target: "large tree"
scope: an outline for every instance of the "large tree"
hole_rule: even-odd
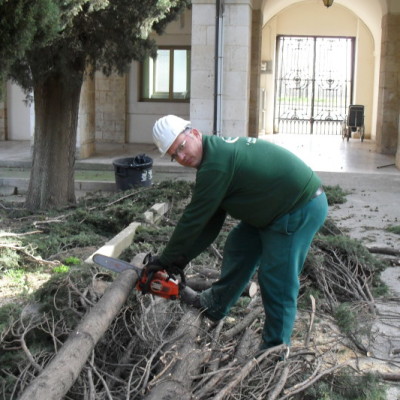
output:
[[[27,209],[40,209],[53,208],[75,202],[74,177],[75,152],[79,102],[82,84],[85,77],[100,69],[107,75],[115,71],[121,74],[125,73],[132,60],[142,61],[147,55],[156,55],[156,44],[147,36],[151,29],[160,33],[169,22],[189,4],[190,0],[37,0],[4,0],[0,5],[0,13],[5,20],[13,16],[10,12],[5,16],[2,9],[11,4],[32,10],[31,24],[37,23],[35,28],[28,32],[25,44],[16,51],[9,50],[7,77],[12,79],[28,92],[33,91],[35,111],[35,121],[33,161],[26,203]],[[14,42],[19,43],[15,35],[10,34],[10,43]],[[52,12],[43,17],[44,6]]]

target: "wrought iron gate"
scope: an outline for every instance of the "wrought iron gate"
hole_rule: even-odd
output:
[[[354,47],[354,38],[322,37],[278,36],[277,41],[277,56],[274,128],[274,133],[331,134],[341,135],[341,126],[346,114],[348,105],[351,104],[351,98],[353,81]]]

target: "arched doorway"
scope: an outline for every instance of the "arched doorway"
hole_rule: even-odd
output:
[[[375,37],[361,18],[348,8],[336,2],[328,10],[321,1],[279,2],[273,0],[265,3],[263,10],[264,20],[262,31],[261,59],[269,68],[262,72],[260,77],[261,103],[260,134],[269,134],[281,131],[279,124],[285,120],[285,115],[281,119],[279,107],[283,106],[278,100],[286,97],[287,93],[280,92],[279,81],[282,77],[279,58],[281,54],[279,42],[280,38],[291,38],[302,37],[309,45],[309,53],[306,59],[301,59],[300,64],[308,68],[307,74],[312,76],[309,80],[306,99],[302,99],[302,107],[308,107],[302,118],[304,125],[298,124],[294,132],[321,134],[341,134],[341,126],[349,103],[362,104],[365,108],[365,133],[368,138],[375,138],[376,108],[378,89],[379,45],[377,50]],[[333,51],[329,50],[335,40],[338,44]],[[289,54],[289,64],[294,62]],[[292,110],[292,117],[299,118]],[[286,126],[283,131],[292,130]],[[291,65],[292,70],[296,69],[296,65]],[[300,80],[298,82],[304,83],[306,79]],[[297,96],[297,101],[304,96]],[[285,111],[288,117],[291,112]],[[328,76],[333,73],[336,77]],[[292,106],[296,106],[292,99]],[[271,9],[276,12],[271,14]]]
[[[275,82],[274,117],[274,133],[315,134],[325,134],[340,135],[348,106],[352,101],[353,78],[355,45],[355,38],[344,37],[298,36],[278,35],[277,40],[277,47]]]

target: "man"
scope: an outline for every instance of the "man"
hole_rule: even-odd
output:
[[[225,244],[220,278],[211,288],[185,301],[196,307],[204,309],[204,314],[215,321],[224,318],[243,292],[249,281],[257,271],[266,318],[262,336],[261,350],[281,344],[289,345],[296,315],[300,273],[313,238],[324,222],[328,209],[326,197],[319,178],[304,162],[288,151],[269,142],[250,137],[228,138],[203,134],[190,126],[190,122],[173,115],[167,115],[156,122],[153,129],[153,139],[162,155],[168,154],[181,165],[197,169],[195,185],[191,201],[184,211],[168,243],[160,256],[152,259],[146,267],[149,271],[163,268],[168,270],[174,266],[182,269],[214,241],[221,229],[227,214],[240,221],[229,234]]]

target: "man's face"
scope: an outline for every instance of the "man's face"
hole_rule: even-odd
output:
[[[169,149],[167,153],[171,156],[171,161],[175,160],[180,164],[187,167],[197,168],[200,164],[202,160],[203,153],[202,140],[201,135],[199,131],[195,129],[191,129],[179,134]]]

